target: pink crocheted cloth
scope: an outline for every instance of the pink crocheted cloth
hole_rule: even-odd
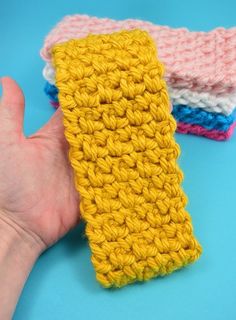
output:
[[[192,32],[183,28],[175,29],[165,26],[158,26],[151,23],[139,20],[130,20],[117,21],[110,19],[104,19],[82,15],[75,15],[71,16],[66,16],[49,34],[46,38],[41,54],[44,60],[51,61],[50,49],[56,43],[63,42],[73,38],[81,38],[90,33],[98,34],[105,33],[109,33],[124,29],[128,30],[138,28],[148,31],[157,44],[159,58],[165,64],[166,70],[166,79],[169,85],[174,88],[186,88],[197,91],[206,91],[219,94],[223,93],[236,91],[236,28],[226,29],[222,28],[218,28],[209,32]]]

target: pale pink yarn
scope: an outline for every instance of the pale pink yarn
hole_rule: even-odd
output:
[[[95,34],[110,33],[124,29],[128,30],[138,28],[148,31],[157,44],[159,58],[165,64],[166,70],[166,78],[168,85],[174,88],[186,88],[197,91],[206,91],[219,94],[236,91],[236,28],[227,29],[219,28],[209,32],[191,32],[186,29],[173,29],[166,26],[158,26],[151,23],[139,20],[130,20],[117,21],[110,19],[104,19],[82,15],[75,15],[71,16],[66,16],[49,34],[46,38],[41,54],[44,60],[51,61],[50,51],[52,46],[57,43],[64,42],[72,38],[81,38],[91,33]]]

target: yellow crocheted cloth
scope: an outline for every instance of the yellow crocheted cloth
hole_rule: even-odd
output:
[[[157,53],[153,41],[146,32],[138,30],[114,33],[110,35],[90,35],[83,39],[70,41],[55,46],[52,51],[54,65],[56,72],[56,84],[59,91],[59,100],[64,116],[65,135],[70,145],[69,157],[75,173],[75,185],[81,197],[81,215],[87,223],[86,232],[92,252],[92,262],[96,271],[97,280],[105,287],[120,287],[132,282],[147,280],[153,277],[167,274],[196,260],[202,251],[192,232],[191,218],[185,209],[187,200],[180,186],[183,176],[176,162],[180,150],[173,137],[176,126],[175,121],[169,112],[169,101],[166,85],[163,79],[163,66],[157,59]]]

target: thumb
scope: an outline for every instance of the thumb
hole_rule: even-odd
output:
[[[23,130],[24,108],[25,102],[23,92],[15,81],[9,77],[1,77],[2,91],[2,97],[0,101],[0,122],[1,132],[5,139],[7,134],[7,140],[9,140],[12,136],[14,139],[18,137],[23,136]]]

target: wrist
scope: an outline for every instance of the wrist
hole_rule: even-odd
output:
[[[27,230],[18,223],[13,219],[6,214],[0,211],[0,251],[5,252],[9,257],[11,254],[18,263],[22,263],[26,265],[33,265],[36,260],[45,248],[43,241],[37,236],[33,233]]]
[[[12,319],[12,315],[23,287],[32,268],[39,255],[43,250],[43,242],[34,235],[22,227],[9,215],[1,211],[0,212],[0,281],[1,285],[0,296],[0,305],[5,307],[0,307],[0,319]]]

